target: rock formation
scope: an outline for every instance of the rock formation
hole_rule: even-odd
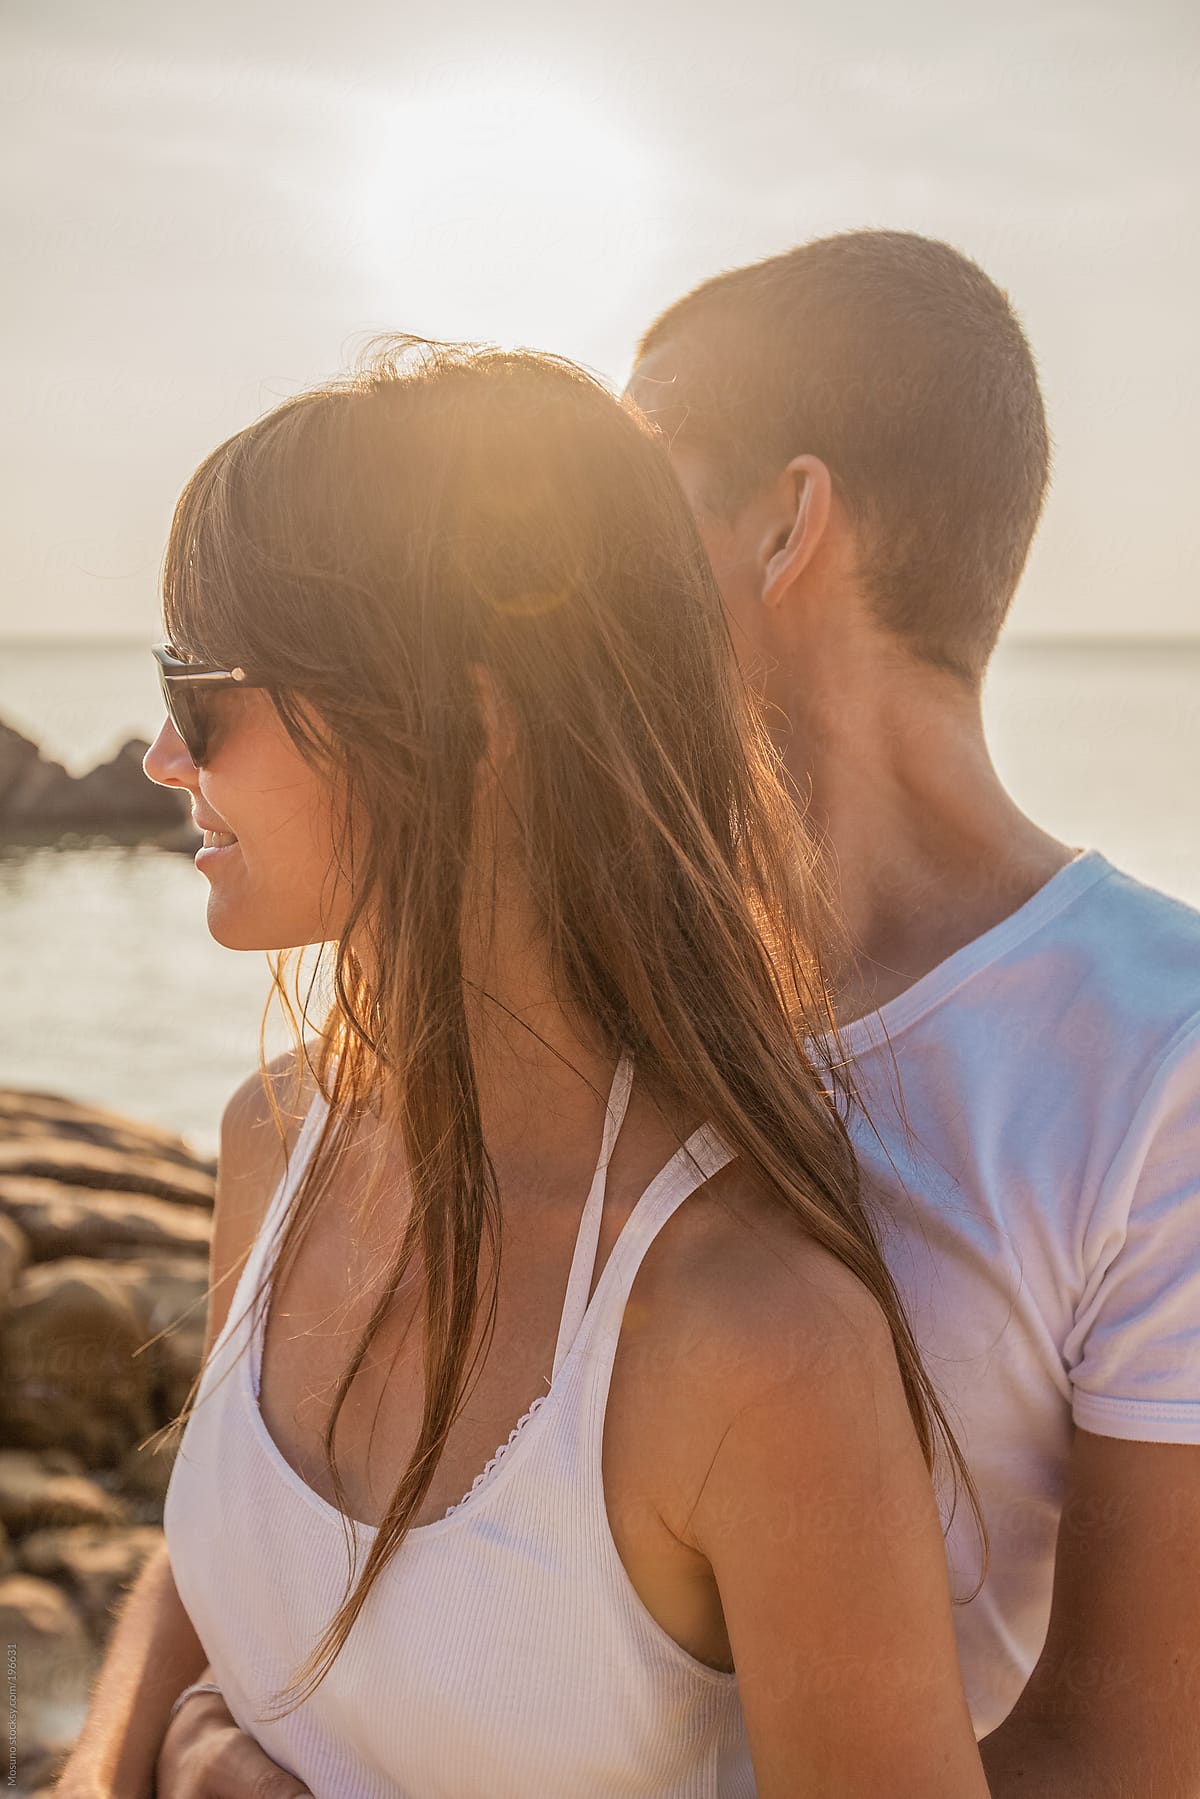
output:
[[[177,831],[185,825],[193,848],[198,840],[190,830],[190,805],[183,791],[155,786],[142,771],[142,759],[149,745],[140,739],[127,741],[110,761],[74,778],[59,764],[43,756],[35,743],[0,721],[0,831],[9,836],[33,835],[51,838],[69,833],[88,835],[117,831],[121,836]]]
[[[170,1134],[48,1095],[0,1091],[0,1481],[0,1626],[5,1644],[16,1644],[18,1724],[17,1793],[44,1798],[79,1729],[115,1610],[145,1561],[161,1542],[162,1506],[178,1433],[158,1434],[179,1414],[201,1362],[215,1165]]]

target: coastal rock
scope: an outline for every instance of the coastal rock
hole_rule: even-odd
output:
[[[64,1588],[96,1643],[102,1644],[113,1621],[113,1611],[148,1559],[163,1543],[163,1532],[152,1526],[139,1526],[127,1529],[105,1530],[88,1525],[69,1528],[43,1529],[25,1538],[19,1549],[20,1568],[25,1573],[52,1580]]]
[[[71,783],[71,778],[60,764],[43,757],[37,745],[9,726],[0,721],[0,825],[15,826],[38,822],[44,805],[53,803],[54,796]]]
[[[186,854],[190,859],[202,845],[203,840],[202,833],[198,831],[189,816],[187,820],[166,831],[155,831],[154,842],[157,848],[170,852]]]
[[[37,745],[13,728],[0,722],[0,828],[17,835],[32,833],[39,838],[67,833],[135,835],[169,833],[171,848],[183,847],[183,833],[189,834],[192,848],[201,840],[191,823],[190,800],[182,789],[158,787],[145,776],[141,762],[149,745],[142,739],[129,739],[107,762],[75,778],[62,765],[43,755]]]
[[[11,1176],[30,1176],[71,1187],[100,1189],[112,1193],[138,1193],[191,1206],[211,1208],[214,1195],[214,1179],[206,1169],[159,1157],[149,1151],[113,1149],[99,1144],[66,1140],[55,1134],[29,1135],[0,1139],[0,1182]]]
[[[0,1324],[0,1363],[6,1371],[5,1440],[12,1445],[33,1448],[65,1446],[76,1452],[90,1469],[117,1463],[131,1443],[150,1433],[155,1423],[156,1362],[138,1352],[146,1338],[142,1313],[119,1266],[79,1257],[69,1257],[31,1267],[13,1290]]]
[[[158,787],[145,774],[141,762],[150,745],[144,739],[127,740],[110,760],[75,779],[51,785],[38,801],[38,823],[84,830],[104,828],[109,825],[136,825],[170,828],[190,818],[190,801],[183,789]]]
[[[13,1218],[0,1212],[0,1305],[5,1300],[25,1266],[31,1258],[31,1246],[25,1235]]]
[[[147,1257],[124,1265],[121,1271],[131,1298],[141,1318],[150,1349],[157,1390],[159,1422],[167,1423],[180,1413],[201,1363],[207,1322],[208,1262],[193,1256],[162,1256]]]
[[[21,1766],[23,1778],[12,1791],[13,1799],[56,1799],[57,1791],[56,1783],[60,1778],[67,1759],[68,1752],[61,1749],[50,1753],[41,1752],[32,1759],[27,1756],[22,1757]]]
[[[0,1139],[52,1136],[113,1150],[139,1161],[147,1157],[176,1163],[213,1175],[216,1162],[196,1154],[181,1136],[158,1127],[129,1120],[119,1114],[54,1095],[31,1091],[0,1088]]]
[[[17,1749],[17,1791],[31,1792],[53,1776],[74,1741],[85,1716],[90,1687],[99,1663],[99,1652],[77,1610],[62,1589],[49,1581],[20,1571],[0,1578],[0,1633],[15,1666],[18,1728]]]
[[[199,1370],[207,1315],[208,1255],[215,1166],[175,1135],[51,1095],[0,1090],[0,1365],[4,1379],[0,1447],[0,1625],[17,1648],[19,1726],[16,1795],[49,1797],[50,1788],[77,1734],[114,1608],[161,1538],[163,1500],[183,1429],[176,1421]]]
[[[10,796],[20,791],[22,785],[28,778],[34,766],[41,758],[38,746],[15,729],[0,721],[0,809],[6,805]]]
[[[0,1521],[13,1537],[48,1528],[92,1527],[115,1528],[127,1522],[128,1511],[121,1499],[107,1492],[84,1474],[78,1458],[60,1451],[37,1452],[0,1449]]]
[[[68,1186],[44,1177],[0,1176],[0,1292],[5,1291],[5,1230],[25,1241],[27,1258],[40,1262],[73,1254],[122,1259],[145,1249],[206,1256],[211,1232],[211,1217],[197,1206],[183,1205],[145,1195]]]
[[[146,1522],[157,1522],[161,1520],[164,1501],[183,1427],[170,1427],[157,1432],[150,1440],[133,1445],[111,1477],[114,1490],[128,1505],[131,1516]],[[187,1374],[189,1384],[198,1368]]]

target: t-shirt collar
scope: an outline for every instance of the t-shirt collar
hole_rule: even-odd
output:
[[[1010,915],[956,951],[883,1006],[839,1028],[838,1035],[843,1052],[855,1056],[882,1046],[946,999],[967,979],[998,959],[1043,926],[1101,878],[1113,872],[1113,867],[1098,849],[1087,847],[1078,849],[1073,857]],[[832,1050],[832,1039],[826,1034],[821,1040]]]

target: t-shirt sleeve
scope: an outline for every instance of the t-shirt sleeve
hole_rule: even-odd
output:
[[[1067,1350],[1076,1424],[1098,1435],[1150,1442],[1200,1444],[1200,1016],[1177,1033],[1153,1077],[1106,1178],[1087,1247],[1090,1273]]]

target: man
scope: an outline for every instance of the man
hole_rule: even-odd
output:
[[[987,754],[980,704],[981,682],[1026,558],[1048,483],[1049,441],[1033,357],[1003,293],[951,247],[902,232],[866,231],[829,238],[708,281],[666,311],[643,337],[630,391],[665,433],[721,587],[739,654],[765,694],[787,776],[805,807],[853,937],[854,966],[835,1004],[869,1119],[852,1123],[886,1250],[925,1358],[973,1470],[991,1538],[991,1566],[979,1596],[955,1611],[964,1678],[993,1794],[1027,1799],[1182,1798],[1200,1793],[1200,914],[1038,828],[1007,795]],[[980,1576],[979,1540],[961,1497],[947,1541],[955,1591],[966,1599]]]

